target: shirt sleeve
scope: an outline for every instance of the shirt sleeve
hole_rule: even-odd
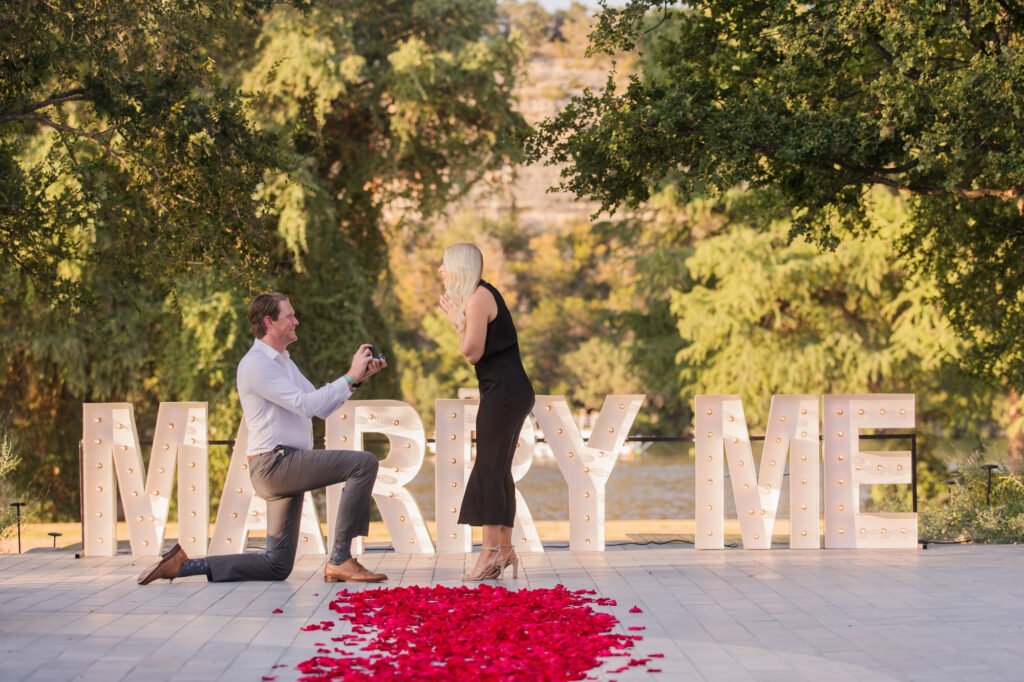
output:
[[[317,389],[310,390],[296,384],[285,367],[270,359],[260,361],[260,376],[254,381],[252,376],[247,377],[247,388],[251,393],[307,419],[314,417],[326,418],[353,394],[347,381],[342,377]]]

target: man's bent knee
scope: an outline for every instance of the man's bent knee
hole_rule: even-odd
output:
[[[286,580],[291,574],[294,564],[294,555],[289,556],[286,552],[283,556],[276,555],[278,553],[267,552],[267,567],[269,574],[269,579],[280,581]]]
[[[356,469],[357,473],[375,477],[379,468],[379,463],[376,457],[373,453],[366,451],[361,451],[357,453],[359,457]]]
[[[283,565],[272,565],[270,569],[270,580],[281,581],[285,580],[290,576],[291,568]]]

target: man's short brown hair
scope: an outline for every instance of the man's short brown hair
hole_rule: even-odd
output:
[[[257,340],[262,338],[268,333],[264,320],[268,315],[276,322],[279,312],[279,302],[289,300],[286,295],[276,292],[270,292],[258,296],[251,301],[248,312],[248,319],[250,323],[252,332]]]

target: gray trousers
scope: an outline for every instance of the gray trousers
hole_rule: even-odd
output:
[[[322,450],[297,450],[279,445],[274,451],[255,456],[249,462],[250,476],[255,493],[267,501],[267,544],[265,552],[208,556],[207,560],[213,582],[251,580],[285,580],[292,570],[297,548],[305,492],[346,481],[339,506],[335,540],[367,535],[369,527],[369,504],[378,469],[378,462],[373,453],[362,451]]]

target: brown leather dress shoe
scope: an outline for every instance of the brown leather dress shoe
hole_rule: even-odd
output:
[[[355,558],[352,558],[340,565],[335,565],[328,562],[325,568],[325,582],[381,582],[387,580],[387,576],[383,574],[371,572],[359,563]]]
[[[137,582],[141,585],[146,585],[157,579],[165,579],[172,580],[177,577],[180,567],[188,558],[185,552],[179,544],[175,544],[169,551],[163,554],[160,561],[148,568],[140,574]]]

